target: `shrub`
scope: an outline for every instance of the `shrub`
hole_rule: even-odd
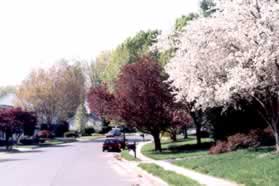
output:
[[[65,138],[73,138],[71,137],[77,138],[79,136],[77,131],[67,131],[69,132],[65,132],[64,135]]]
[[[228,145],[226,141],[218,141],[217,140],[216,145],[212,146],[209,150],[209,154],[217,154],[224,153],[229,151],[228,149]]]
[[[55,125],[54,126],[54,132],[56,137],[63,137],[64,133],[68,131],[69,131],[69,124],[65,121],[61,121],[59,124]]]
[[[262,145],[270,145],[274,144],[274,137],[273,137],[271,129],[268,128],[263,130],[261,129],[255,129],[251,130],[248,134],[241,133],[237,133],[233,135],[228,137],[226,140],[222,141],[217,141],[216,145],[210,148],[209,153],[210,154],[216,154],[228,152],[233,151],[244,148],[255,147]]]
[[[20,144],[25,145],[29,145],[38,144],[40,142],[39,138],[35,137],[26,136],[22,136],[21,138],[20,136],[19,142]]]
[[[48,130],[42,130],[38,132],[36,136],[40,138],[53,138],[54,136],[55,135]]]
[[[83,135],[88,136],[89,136],[94,133],[95,133],[95,129],[92,127],[88,127],[84,129],[84,131]]]

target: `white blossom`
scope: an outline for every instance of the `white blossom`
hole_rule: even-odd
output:
[[[279,56],[279,4],[274,0],[220,0],[217,4],[217,12],[210,17],[198,19],[189,23],[183,32],[178,35],[178,49],[175,55],[166,67],[166,71],[169,75],[173,86],[177,89],[177,100],[186,99],[187,102],[195,102],[197,107],[205,108],[223,105],[232,102],[232,98],[234,94],[239,94],[243,97],[251,95],[259,88],[278,83],[279,72],[277,67]]]

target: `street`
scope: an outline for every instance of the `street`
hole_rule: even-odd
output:
[[[94,186],[130,186],[147,184],[142,179],[134,170],[123,168],[115,157],[117,153],[102,152],[102,145],[103,139],[89,142],[80,142],[44,148],[38,148],[31,152],[21,152],[5,154],[0,154],[0,165],[1,185],[6,186]]]

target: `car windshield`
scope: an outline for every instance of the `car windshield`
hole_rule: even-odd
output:
[[[112,140],[106,139],[108,140],[105,140],[104,144],[105,142],[105,144],[112,143]]]

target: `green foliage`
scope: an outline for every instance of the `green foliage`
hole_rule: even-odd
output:
[[[215,8],[214,10],[215,5],[214,0],[201,0],[200,2],[200,6],[201,12],[204,17],[207,17],[211,15],[211,14],[215,12]]]
[[[170,60],[175,50],[173,49],[168,50],[163,52],[158,53],[158,55],[157,59],[162,67],[164,67]]]
[[[184,15],[179,18],[176,19],[175,26],[175,31],[180,31],[191,21],[199,17],[197,16],[199,15],[192,13],[190,13],[190,14],[186,16]]]
[[[152,164],[143,163],[138,166],[140,167],[153,175],[159,177],[166,182],[171,186],[199,186],[201,185],[197,182],[189,178],[171,171],[166,170],[159,166],[155,164],[151,163]]]
[[[123,44],[119,46],[112,52],[112,53],[110,57],[110,61],[106,68],[105,68],[104,72],[101,77],[101,80],[106,83],[109,89],[112,90],[114,89],[114,82],[117,78],[119,73],[120,73],[122,66],[123,66],[128,63],[129,59],[129,55],[127,47]]]
[[[234,152],[217,155],[212,155],[202,156],[198,158],[192,159],[189,161],[176,161],[175,164],[181,166],[205,173],[214,176],[221,177],[235,181],[241,184],[245,184],[247,186],[256,186],[265,185],[274,186],[278,185],[279,181],[279,176],[278,178],[279,171],[278,167],[279,163],[278,155],[273,153],[273,148],[268,148],[262,148],[246,150],[241,150]]]
[[[16,87],[12,86],[3,86],[5,87],[0,87],[0,97],[4,96],[10,93],[15,93],[16,91]]]
[[[86,127],[84,130],[84,135],[89,136],[91,136],[94,132],[95,134],[95,129],[92,127]]]
[[[125,43],[126,46],[128,51],[129,56],[128,63],[129,64],[136,62],[137,59],[142,56],[147,54],[149,48],[153,43],[157,42],[157,37],[159,33],[156,29],[155,31],[150,31],[146,32],[142,31],[132,38],[128,38]]]
[[[88,86],[94,87],[98,86],[101,84],[102,80],[103,77],[104,79],[104,71],[105,71],[107,67],[110,62],[112,53],[110,52],[112,51],[103,51],[96,57],[96,61],[92,61],[91,64],[90,62],[86,68],[88,70],[86,71],[87,73],[90,85]]]
[[[76,112],[75,116],[74,120],[75,119],[74,123],[76,130],[82,134],[84,134],[85,133],[87,118],[86,108],[85,108],[84,104],[81,104],[78,108]]]
[[[163,67],[169,62],[171,58],[175,53],[176,49],[174,48],[164,51],[157,51],[152,53],[152,57],[154,57],[161,65]],[[198,14],[190,13],[190,14],[186,16],[184,15],[176,19],[175,26],[175,32],[180,31],[182,31],[185,26],[191,21],[197,18],[198,18],[199,15]],[[175,34],[169,36],[171,40],[172,39],[175,40]]]
[[[148,31],[146,32],[142,31],[138,33],[133,37],[131,37],[126,40],[121,44],[114,50],[112,52],[110,56],[109,63],[106,67],[103,74],[102,75],[101,80],[105,82],[108,86],[110,90],[114,90],[114,81],[117,79],[122,67],[127,64],[135,63],[138,58],[148,54],[150,46],[157,41],[157,37],[159,33],[159,31],[155,30],[153,31]]]

